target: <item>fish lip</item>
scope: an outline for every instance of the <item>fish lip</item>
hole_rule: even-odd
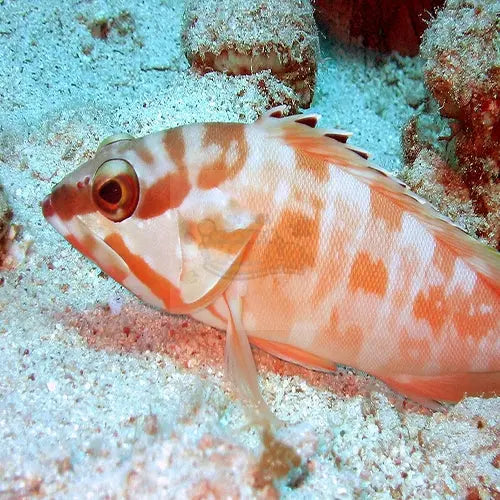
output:
[[[54,229],[66,238],[68,234],[68,229],[66,225],[63,221],[59,216],[57,212],[56,208],[53,203],[52,197],[52,193],[51,193],[45,197],[41,204],[42,209],[42,213],[47,222],[54,227]]]
[[[42,207],[42,213],[45,219],[49,219],[55,215],[55,210],[52,204],[52,198],[51,193],[44,198],[41,205]]]
[[[72,231],[68,223],[61,218],[57,209],[54,205],[52,196],[54,191],[53,191],[44,198],[41,204],[42,209],[42,213],[47,222],[62,236],[75,247],[73,239],[81,243],[81,238],[72,235]],[[81,252],[88,257],[89,256],[80,249]]]

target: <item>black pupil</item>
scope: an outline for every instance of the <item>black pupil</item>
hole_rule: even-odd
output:
[[[105,201],[110,204],[114,205],[119,203],[122,197],[122,190],[120,184],[115,180],[110,180],[103,185],[99,190],[99,196]]]

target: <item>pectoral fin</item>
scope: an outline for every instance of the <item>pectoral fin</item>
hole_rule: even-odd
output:
[[[272,413],[263,398],[258,385],[256,368],[248,338],[241,321],[241,297],[235,297],[229,298],[224,296],[229,311],[226,335],[225,362],[226,374],[233,384],[236,389],[239,396],[246,401],[249,406],[246,407],[250,414],[251,423],[262,424],[267,427],[278,422],[276,418]]]
[[[329,373],[336,371],[336,364],[326,358],[318,356],[291,345],[267,340],[256,337],[250,337],[249,339],[251,344],[283,360],[292,362],[313,370]]]

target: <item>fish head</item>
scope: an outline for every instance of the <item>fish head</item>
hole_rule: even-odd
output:
[[[47,221],[78,250],[114,279],[146,302],[172,312],[185,312],[178,293],[181,268],[181,258],[177,212],[175,204],[164,202],[175,197],[179,187],[175,173],[177,167],[173,162],[163,161],[159,166],[155,159],[155,151],[145,145],[148,138],[137,139],[124,135],[109,138],[101,143],[94,157],[87,161],[60,181],[42,203],[43,214]],[[152,192],[161,179],[166,179],[158,192]],[[159,141],[149,139],[153,145]],[[161,202],[155,203],[157,197]]]

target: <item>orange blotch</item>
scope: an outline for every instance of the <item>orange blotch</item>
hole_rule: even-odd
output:
[[[74,186],[63,184],[62,185],[56,186],[52,193],[50,198],[53,211],[63,220],[69,220],[78,215],[84,215],[96,211],[96,208],[92,200],[90,188],[88,184],[82,184],[79,186]]]
[[[426,292],[419,291],[415,299],[413,306],[413,313],[416,319],[422,319],[427,321],[436,335],[439,332],[448,317],[449,309],[444,286],[430,286]]]
[[[150,218],[160,215],[170,209],[178,207],[183,201],[190,191],[190,185],[186,166],[184,161],[185,149],[184,139],[180,128],[176,128],[165,132],[163,139],[163,145],[169,156],[177,167],[177,171],[170,173],[159,179],[153,185],[148,188],[141,190],[141,195],[136,213],[137,217],[142,218]]]
[[[368,293],[372,293],[380,296],[384,295],[387,289],[388,281],[388,272],[382,260],[373,261],[368,252],[360,251],[356,256],[351,269],[349,279],[349,288],[353,291],[360,289]]]
[[[319,238],[319,216],[317,211],[315,218],[311,218],[299,212],[288,209],[285,209],[282,213],[280,218],[273,232],[271,239],[262,251],[261,260],[264,271],[271,272],[280,270],[292,272],[296,272],[303,271],[314,266],[318,252]]]
[[[320,182],[326,182],[330,179],[329,164],[325,159],[315,157],[311,155],[307,155],[299,151],[296,151],[296,164],[299,169],[309,172]]]
[[[217,158],[209,164],[204,166],[200,171],[197,182],[200,189],[210,189],[218,186],[228,179],[232,179],[240,172],[244,165],[248,155],[248,146],[244,132],[245,126],[241,124],[227,123],[214,123],[205,126],[205,133],[203,139],[203,147],[205,148],[214,144],[220,147],[221,151]],[[236,156],[232,162],[228,163],[229,158],[227,156],[234,144],[236,144]]]
[[[378,192],[372,187],[370,190],[370,202],[373,216],[382,220],[383,220],[388,230],[393,232],[400,231],[402,226],[402,218],[404,211],[399,207],[393,203],[385,196],[379,192]]]
[[[177,127],[177,128],[166,130],[162,138],[163,147],[172,161],[178,166],[180,171],[186,170],[185,159],[185,143],[182,131],[182,127]]]
[[[310,198],[310,202],[315,211],[322,210],[325,208],[325,202],[319,197],[313,194],[312,194]]]
[[[222,220],[205,219],[199,222],[193,221],[187,221],[187,233],[198,245],[201,249],[212,249],[232,255],[237,255],[247,243],[252,235],[257,229],[256,225],[252,225],[248,228],[244,228],[228,231],[224,229]]]
[[[348,258],[347,248],[355,236],[360,221],[355,208],[344,199],[337,197],[334,202],[336,211],[346,223],[344,225],[336,224],[328,228],[327,243],[327,251],[331,258],[327,257],[322,263],[318,270],[320,274],[315,288],[312,293],[311,299],[314,305],[318,305],[330,291],[334,289],[338,282],[345,276],[346,270],[346,262]],[[322,203],[318,208],[323,209]]]
[[[154,156],[150,150],[143,145],[137,145],[135,149],[136,154],[137,154],[142,161],[147,165],[152,165],[154,162]]]
[[[214,163],[209,167],[205,167],[200,171],[197,182],[199,187],[202,189],[211,189],[218,186],[224,182],[229,178],[228,170],[225,166],[220,163],[216,164]]]
[[[157,296],[162,300],[167,310],[174,313],[184,313],[188,312],[188,307],[182,300],[180,294],[180,290],[175,286],[166,278],[156,271],[141,257],[130,252],[123,239],[118,233],[113,233],[105,237],[104,241],[126,262],[131,272]]]
[[[453,322],[460,337],[464,339],[469,336],[477,340],[487,336],[490,331],[494,331],[498,324],[499,311],[498,308],[498,299],[482,281],[479,276],[475,287],[470,295],[462,292],[456,292],[452,300],[457,304],[453,316]]]
[[[318,278],[310,299],[313,307],[319,306],[328,294],[338,286],[338,284],[345,274],[345,263],[348,257],[344,246],[341,246],[336,232],[332,232],[329,236],[327,243],[327,256],[317,268],[318,272]]]

